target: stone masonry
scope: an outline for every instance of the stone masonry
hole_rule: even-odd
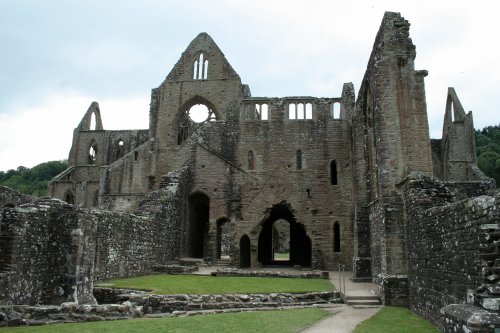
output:
[[[220,260],[236,268],[282,265],[334,270],[341,264],[353,270],[355,280],[377,282],[381,301],[387,305],[407,306],[447,331],[469,326],[464,318],[477,310],[488,313],[484,329],[491,331],[498,314],[498,197],[494,182],[477,168],[472,112],[466,113],[453,87],[448,90],[442,140],[429,140],[424,78],[428,71],[415,69],[416,48],[409,35],[410,25],[399,13],[385,13],[357,96],[352,83],[345,83],[340,93],[327,97],[298,96],[278,97],[254,96],[207,33],[200,33],[189,45],[164,81],[151,91],[149,129],[105,131],[98,103],[93,101],[74,132],[68,168],[49,183],[50,199],[26,198],[0,187],[1,216],[0,224],[0,304],[60,304],[67,301],[94,305],[93,282],[111,278],[148,274],[156,267],[166,267],[180,261]],[[285,224],[289,257],[286,261],[274,256],[280,240],[274,223]]]

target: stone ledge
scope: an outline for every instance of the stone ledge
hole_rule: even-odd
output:
[[[317,279],[329,279],[329,271],[315,271],[295,273],[284,272],[274,271],[250,271],[231,268],[226,269],[219,269],[216,271],[211,273],[212,276],[220,276],[249,277],[261,277],[294,278]]]
[[[108,299],[115,292],[114,298],[122,303],[118,304],[86,305],[78,305],[74,303],[64,303],[59,306],[34,306],[16,305],[12,306],[0,305],[0,326],[40,325],[54,323],[60,323],[128,319],[135,317],[170,316],[207,312],[242,311],[246,309],[273,309],[312,306],[342,303],[338,292],[282,293],[258,294],[233,294],[199,295],[178,294],[174,295],[158,295],[128,290],[120,289],[113,291],[108,288],[97,288],[106,290]]]
[[[440,311],[445,319],[445,326],[442,330],[447,333],[494,333],[496,328],[500,328],[500,316],[498,312],[489,311],[473,305],[467,304],[453,304],[443,307]]]

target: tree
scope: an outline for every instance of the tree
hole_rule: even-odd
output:
[[[7,186],[26,194],[37,196],[45,196],[47,192],[48,181],[50,180],[67,168],[67,161],[52,161],[48,162],[42,163],[30,169],[20,165],[17,170],[11,169],[6,172],[0,171],[0,185]]]
[[[495,126],[490,126],[486,127],[481,130],[476,130],[475,132],[477,153],[478,157],[478,167],[488,176],[495,179],[497,185],[500,185],[500,125]]]

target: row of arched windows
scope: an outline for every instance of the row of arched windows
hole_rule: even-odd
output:
[[[90,165],[95,165],[97,160],[98,148],[97,140],[93,139],[90,144],[89,147],[87,160],[87,164]],[[120,139],[116,142],[115,149],[115,156],[114,160],[116,161],[122,157],[127,153],[124,140]],[[134,161],[138,161],[139,156],[139,152],[138,151],[134,151]]]
[[[288,109],[288,119],[292,120],[311,119],[313,118],[312,111],[312,103],[290,103]]]
[[[286,118],[290,120],[309,120],[313,119],[313,104],[300,102],[299,103],[291,102],[288,106]],[[245,109],[244,114],[246,120],[269,120],[269,105],[266,103],[256,103],[252,105]],[[342,106],[340,102],[334,102],[330,104],[330,114],[332,119],[341,119],[340,113]]]
[[[205,56],[204,53],[200,53],[199,57],[194,61],[193,68],[193,79],[196,80],[206,80],[208,77],[208,61]]]

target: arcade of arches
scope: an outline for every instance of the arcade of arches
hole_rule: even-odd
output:
[[[273,207],[265,220],[261,224],[262,228],[258,237],[257,260],[263,265],[283,265],[311,267],[311,241],[302,225],[296,221],[289,205],[281,203]],[[215,225],[215,233],[210,233],[210,200],[208,196],[199,192],[191,194],[188,202],[189,224],[188,242],[185,255],[194,258],[206,258],[214,255],[216,259],[230,259],[232,236],[230,221],[225,218],[218,220]],[[251,267],[251,256],[250,252],[251,244],[250,238],[245,234],[239,239],[239,267]],[[215,237],[215,254],[210,247],[210,237]]]

